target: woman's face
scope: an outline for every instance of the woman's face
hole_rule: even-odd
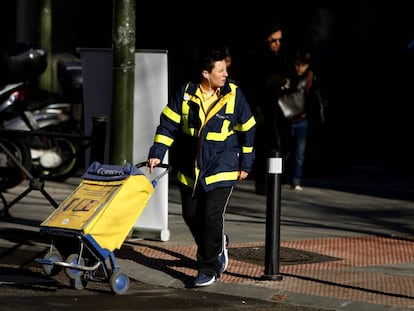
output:
[[[299,61],[296,61],[295,64],[296,71],[299,76],[303,75],[308,68],[309,66],[309,64],[303,63]]]
[[[282,39],[282,31],[278,30],[280,31],[277,31],[268,36],[267,41],[269,45],[269,49],[273,52],[277,54],[280,48]]]
[[[213,88],[218,88],[223,87],[225,83],[228,76],[226,61],[224,59],[221,61],[216,61],[214,66],[211,72],[206,74],[206,78],[210,81],[212,89]]]

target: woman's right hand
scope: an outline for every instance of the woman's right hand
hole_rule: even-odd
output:
[[[152,158],[148,159],[148,161],[149,173],[152,174],[154,167],[155,167],[161,163],[161,160],[157,158]]]

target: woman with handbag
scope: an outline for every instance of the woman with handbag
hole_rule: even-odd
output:
[[[316,85],[316,79],[311,64],[312,56],[310,51],[305,48],[299,48],[296,52],[294,60],[294,73],[284,86],[282,86],[282,94],[279,98],[278,103],[285,117],[290,120],[290,129],[291,139],[289,145],[288,152],[285,157],[287,171],[292,189],[299,191],[303,190],[301,183],[303,175],[303,165],[305,160],[306,148],[308,138],[309,124],[309,117],[313,112],[315,104],[317,103],[323,108],[320,93]]]

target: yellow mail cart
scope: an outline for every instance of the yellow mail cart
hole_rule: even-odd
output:
[[[37,260],[42,266],[45,275],[56,275],[63,268],[73,287],[77,289],[83,289],[89,281],[108,281],[112,291],[116,294],[123,294],[127,292],[129,285],[129,277],[121,272],[113,251],[119,249],[146,206],[149,199],[153,193],[158,180],[168,172],[169,166],[163,163],[157,166],[163,168],[163,172],[151,180],[142,172],[140,168],[147,165],[147,161],[134,165],[130,164],[123,166],[101,164],[97,162],[93,162],[82,176],[81,182],[75,189],[40,226],[40,232],[50,237],[51,241],[50,249],[43,258]]]

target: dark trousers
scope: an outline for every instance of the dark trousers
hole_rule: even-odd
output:
[[[192,197],[192,189],[180,184],[180,190],[182,202],[182,213],[184,220],[190,231],[194,239],[197,246],[197,259],[199,266],[199,273],[204,273],[210,275],[217,273],[218,267],[218,255],[224,250],[224,215],[234,187],[229,187],[219,188],[206,192],[199,190]]]

